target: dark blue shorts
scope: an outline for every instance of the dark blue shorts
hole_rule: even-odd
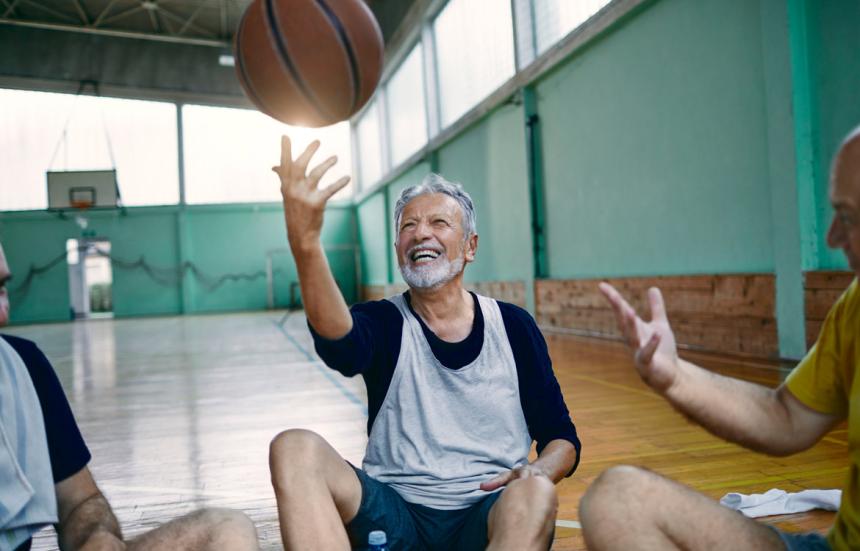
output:
[[[830,551],[831,549],[825,535],[814,533],[789,533],[776,529],[785,546],[787,551]]]
[[[361,484],[362,492],[361,504],[355,518],[346,527],[353,549],[366,549],[368,533],[374,530],[382,530],[386,532],[389,548],[393,551],[409,550],[424,551],[468,551],[485,549],[488,542],[487,523],[490,510],[502,492],[491,493],[466,509],[450,510],[441,510],[407,502],[391,487],[370,477],[363,470],[353,467]]]

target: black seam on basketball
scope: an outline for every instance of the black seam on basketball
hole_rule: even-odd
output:
[[[272,116],[274,112],[258,94],[252,81],[249,77],[243,62],[243,51],[241,42],[241,38],[245,16],[244,15],[239,25],[236,38],[236,50],[235,61],[245,85],[245,92],[249,95],[251,100],[264,111],[267,115]]]
[[[350,111],[354,112],[358,102],[360,94],[360,79],[356,55],[351,42],[347,33],[336,13],[332,10],[324,0],[315,0],[327,17],[334,28],[341,43],[347,54],[352,78],[353,88],[353,97]]]
[[[302,77],[289,56],[286,41],[282,33],[277,19],[275,15],[275,10],[273,0],[265,0],[265,15],[273,30],[272,35],[276,48],[280,58],[291,75],[307,99],[313,106],[317,110],[317,114],[323,119],[330,120],[334,117],[320,104],[316,96]]]

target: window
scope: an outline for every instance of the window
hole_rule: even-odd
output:
[[[449,125],[481,101],[513,75],[515,70],[512,17],[510,0],[451,0],[432,23],[437,62],[441,110],[441,123],[443,127]]]
[[[386,86],[386,96],[389,127],[389,141],[391,145],[391,165],[395,166],[404,161],[427,142],[426,99],[425,101],[422,55],[422,48],[419,42],[401,64]]]
[[[534,0],[534,30],[536,41],[537,54],[540,54],[587,20],[607,4],[610,0]]]
[[[381,178],[383,169],[382,162],[382,141],[380,123],[379,103],[378,98],[374,100],[362,115],[357,124],[357,134],[359,158],[358,163],[360,172],[359,177],[361,189],[367,189]]]
[[[287,126],[256,111],[243,109],[188,105],[182,109],[186,194],[188,204],[281,201],[280,189],[277,178],[271,171],[271,167],[279,163],[280,155],[280,138],[284,133],[291,138],[293,158],[297,157],[312,140],[319,139],[322,145],[309,164],[309,170],[332,155],[337,155],[339,161],[322,179],[319,187],[325,187],[351,171],[351,157],[349,127],[347,121],[321,129],[312,129]],[[351,193],[351,183],[334,198],[347,198]]]
[[[169,204],[178,202],[178,167],[175,106],[169,103],[14,90],[0,90],[0,210],[47,209],[46,174],[48,170],[95,170],[112,168],[111,150],[115,160],[119,190],[123,203],[127,206]]]

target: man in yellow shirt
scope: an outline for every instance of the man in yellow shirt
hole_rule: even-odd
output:
[[[644,469],[622,466],[607,469],[592,485],[580,503],[580,518],[588,549],[786,550],[860,550],[860,377],[856,376],[860,359],[860,293],[856,278],[829,313],[816,344],[780,387],[772,389],[712,373],[678,357],[673,333],[666,317],[662,296],[656,287],[649,290],[651,322],[644,322],[613,287],[601,283],[601,290],[615,310],[622,334],[634,352],[634,363],[643,380],[682,413],[716,435],[759,452],[782,456],[799,452],[815,445],[838,422],[848,419],[851,468],[835,523],[826,537],[818,534],[787,534],[751,520],[682,485]],[[828,246],[843,249],[852,270],[860,276],[860,126],[842,144],[831,169],[830,198],[835,214],[827,235]]]

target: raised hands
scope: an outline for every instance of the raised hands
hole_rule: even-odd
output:
[[[294,251],[318,245],[323,221],[324,208],[329,199],[349,182],[350,176],[345,176],[321,190],[318,186],[321,178],[338,161],[336,156],[330,157],[307,173],[308,164],[320,145],[319,141],[312,142],[299,157],[293,160],[290,139],[286,136],[282,136],[280,165],[271,168],[279,176],[289,242]]]
[[[599,289],[611,304],[616,315],[618,326],[626,343],[634,352],[634,361],[641,378],[656,391],[664,393],[673,385],[679,372],[679,363],[675,338],[666,316],[664,302],[659,289],[655,288],[648,289],[648,297],[651,313],[651,322],[644,322],[614,287],[607,283],[600,283]]]

